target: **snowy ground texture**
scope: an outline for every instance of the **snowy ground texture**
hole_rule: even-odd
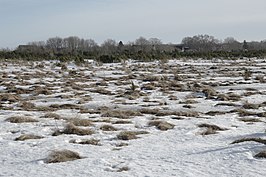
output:
[[[61,63],[56,61],[34,62],[13,62],[1,61],[0,70],[0,176],[10,177],[14,176],[18,177],[25,176],[29,177],[66,176],[72,177],[97,176],[111,177],[126,176],[154,177],[158,176],[239,176],[266,176],[266,146],[265,122],[266,118],[266,82],[264,78],[266,71],[266,65],[265,60],[252,58],[235,60],[222,60],[218,59],[208,60],[199,59],[195,60],[185,59],[142,63],[134,61],[112,64],[102,64],[89,61],[81,66],[77,66],[73,63]],[[65,157],[57,151],[68,150],[73,151],[76,157]]]

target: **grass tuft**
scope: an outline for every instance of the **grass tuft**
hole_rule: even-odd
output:
[[[35,119],[30,117],[20,116],[16,116],[8,118],[5,120],[12,123],[26,123],[37,122],[39,121]]]
[[[72,161],[80,159],[82,159],[82,157],[76,152],[69,150],[55,150],[50,153],[45,161],[47,163],[59,163],[63,162]]]
[[[160,130],[165,131],[171,129],[173,129],[175,125],[169,123],[165,121],[153,120],[155,121],[151,121],[147,124],[150,126],[154,126]]]
[[[15,141],[23,141],[31,139],[41,139],[44,137],[32,134],[25,134],[20,136],[16,138],[15,137]]]

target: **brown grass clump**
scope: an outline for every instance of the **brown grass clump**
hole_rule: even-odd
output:
[[[100,128],[100,130],[107,131],[115,131],[119,130],[111,125],[109,125],[105,124],[107,125],[102,125]]]
[[[184,112],[180,111],[182,112],[172,111],[166,111],[160,110],[162,111],[158,111],[156,114],[156,116],[168,116],[173,115],[177,116],[192,117],[198,117],[199,115],[199,113],[197,112],[192,112],[194,111],[188,112]]]
[[[205,85],[205,89],[204,87],[202,91],[208,99],[210,98],[214,98],[212,97],[217,96],[218,92],[217,94],[217,90],[216,92],[212,87],[206,86]]]
[[[92,90],[89,91],[91,92],[98,93],[101,94],[106,95],[110,95],[114,94],[110,91],[102,87],[98,87]]]
[[[121,142],[121,143],[116,144],[115,146],[117,147],[121,147],[128,146],[130,144],[126,143]]]
[[[231,144],[235,144],[245,142],[251,141],[264,144],[266,145],[266,140],[265,139],[257,138],[241,138],[243,139],[236,140],[231,143]]]
[[[255,118],[241,118],[238,120],[245,122],[263,122],[259,119]]]
[[[237,104],[229,102],[225,102],[221,103],[217,103],[215,106],[215,107],[218,106],[230,106],[234,107],[239,106]]]
[[[123,119],[127,119],[131,117],[132,116],[140,116],[142,115],[139,111],[135,110],[109,110],[105,111],[102,115],[102,117],[114,117]]]
[[[99,144],[100,140],[95,139],[91,138],[93,139],[83,139],[79,141],[77,140],[70,140],[70,143],[78,144],[87,145],[85,144],[94,145],[101,145]]]
[[[20,105],[24,110],[29,111],[34,109],[35,108],[35,104],[34,104],[30,102],[22,102]]]
[[[42,117],[45,118],[52,118],[57,120],[61,119],[61,116],[55,113],[47,113]]]
[[[237,111],[240,117],[251,116],[255,116],[256,114],[256,113],[244,110],[245,109],[237,109]]]
[[[16,102],[22,99],[19,97],[19,96],[11,94],[1,94],[0,97],[0,101],[3,101]]]
[[[35,119],[30,117],[20,116],[16,116],[8,118],[5,120],[12,123],[26,123],[37,122],[39,121]]]
[[[165,131],[171,129],[173,129],[175,125],[169,123],[165,121],[153,120],[155,121],[151,121],[147,124],[150,126],[154,126],[160,130]]]
[[[243,108],[246,109],[258,109],[259,107],[259,105],[258,104],[254,104],[246,102],[243,104]]]
[[[117,172],[129,171],[131,169],[128,167],[122,167],[118,169],[117,168]]]
[[[53,136],[57,136],[61,134],[74,134],[83,136],[86,135],[90,135],[96,133],[93,130],[89,129],[80,128],[71,123],[69,123],[69,125],[68,123],[62,131],[58,130],[56,130],[53,134]]]
[[[68,150],[55,150],[50,153],[45,161],[47,163],[58,163],[70,161],[81,159],[83,158],[76,152]]]
[[[124,120],[118,120],[111,123],[114,124],[132,124],[133,122],[132,121]]]
[[[32,134],[25,134],[20,136],[16,138],[15,137],[15,141],[23,141],[31,139],[41,139],[44,137]]]
[[[204,114],[212,116],[219,115],[223,115],[229,113],[226,111],[210,111]]]
[[[149,114],[156,115],[159,111],[159,109],[150,109],[144,108],[139,111],[143,114]]]
[[[145,134],[148,134],[148,132],[144,131],[123,131],[121,132],[117,135],[117,138],[120,140],[129,140],[136,139],[139,138],[135,135]]]
[[[199,102],[197,101],[192,99],[188,99],[184,101],[180,101],[179,104],[195,104]]]
[[[161,77],[159,76],[146,75],[143,79],[143,82],[147,82],[160,81],[161,79]]]
[[[49,106],[50,108],[59,109],[80,109],[82,108],[78,105],[72,104],[63,104],[61,105],[57,104],[53,104]]]
[[[90,120],[86,119],[74,118],[73,119],[69,119],[68,122],[71,123],[76,126],[93,126],[93,124]]]
[[[202,128],[206,128],[206,130],[201,133],[201,135],[205,135],[216,134],[218,130],[219,131],[223,131],[228,129],[224,128],[222,128],[216,125],[208,124],[204,124],[206,123],[198,125],[198,127]]]
[[[266,150],[264,150],[260,152],[253,157],[257,158],[266,158]]]

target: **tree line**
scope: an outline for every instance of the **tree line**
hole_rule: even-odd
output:
[[[56,37],[50,38],[45,41],[30,42],[26,45],[20,45],[14,50],[0,50],[0,58],[5,59],[24,59],[28,60],[47,59],[57,59],[62,61],[73,60],[80,62],[82,62],[86,59],[95,59],[102,62],[118,62],[127,59],[133,59],[145,61],[148,61],[156,59],[162,59],[186,57],[200,57],[205,58],[222,57],[226,58],[247,57],[266,57],[266,40],[258,42],[258,41],[247,42],[247,41],[240,42],[232,37],[229,37],[223,40],[219,40],[212,36],[204,34],[206,35],[198,35],[183,38],[181,44],[164,44],[159,38],[153,38],[147,39],[143,37],[140,37],[133,42],[129,42],[125,44],[121,41],[118,42],[112,39],[107,39],[100,45],[96,43],[93,39],[83,39],[75,36],[71,36],[66,38]]]

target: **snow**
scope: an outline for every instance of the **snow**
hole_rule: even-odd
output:
[[[253,116],[241,117],[231,110],[240,109],[245,102],[259,104],[265,101],[266,83],[255,81],[254,76],[246,82],[241,76],[228,76],[226,72],[217,72],[227,68],[236,73],[245,71],[243,70],[236,71],[235,68],[244,66],[248,68],[249,59],[233,61],[219,60],[206,60],[202,59],[194,60],[177,60],[173,59],[164,64],[157,61],[153,62],[141,63],[130,60],[123,64],[119,63],[98,65],[90,60],[89,67],[83,66],[77,66],[73,63],[69,63],[67,67],[84,74],[80,76],[69,76],[67,72],[59,73],[60,68],[54,66],[57,61],[43,62],[46,70],[55,74],[53,75],[38,76],[39,69],[32,67],[27,63],[16,64],[7,62],[0,67],[0,77],[1,81],[0,94],[7,93],[11,79],[16,88],[29,89],[41,81],[45,87],[51,91],[51,95],[22,94],[24,100],[20,100],[15,103],[0,101],[0,176],[8,177],[12,176],[17,177],[25,176],[29,177],[64,176],[70,177],[97,176],[124,177],[139,176],[143,177],[170,176],[198,177],[219,176],[240,176],[247,177],[252,176],[261,177],[266,175],[265,159],[254,158],[255,154],[266,149],[264,144],[253,142],[246,142],[235,144],[230,144],[236,140],[249,137],[266,139],[265,126],[265,117],[259,117]],[[179,81],[183,84],[210,82],[226,83],[231,82],[228,86],[219,85],[213,88],[220,93],[225,94],[231,92],[241,95],[241,99],[237,101],[222,101],[215,98],[207,99],[204,94],[198,97],[194,95],[201,92],[194,90],[162,92],[159,88],[147,91],[141,91],[140,87],[148,82],[143,83],[141,74],[148,74],[154,76],[167,76],[172,79],[173,72],[170,67],[179,67],[180,73],[185,76],[198,76]],[[138,111],[144,108],[155,110],[159,110],[183,112],[198,112],[199,116],[192,117],[171,115],[163,116],[158,116],[150,114],[144,114],[123,119],[112,117],[104,117],[96,113],[82,113],[77,109],[58,109],[50,111],[66,119],[59,120],[41,117],[48,112],[35,110],[26,110],[20,107],[20,103],[25,101],[33,103],[37,106],[48,107],[53,104],[74,104],[89,109],[97,110],[102,107],[119,110],[131,110]],[[109,122],[93,122],[94,126],[89,127],[96,131],[96,134],[81,136],[73,134],[69,135],[65,134],[57,136],[50,136],[57,128],[62,129],[70,118],[78,118],[96,120],[109,120]],[[79,153],[83,158],[78,160],[58,163],[46,164],[45,160],[51,151],[68,149]],[[115,135],[124,130],[137,131],[148,131],[148,134],[136,135],[140,138],[127,141],[117,139]],[[138,86],[137,90],[145,95],[134,99],[128,99],[124,96],[117,96],[117,90],[130,91],[131,81]],[[148,126],[148,122],[154,119],[160,119],[175,125],[173,129],[162,131],[154,127]],[[200,135],[205,129],[197,126],[204,123],[217,125],[227,130],[208,135]],[[40,122],[26,123],[11,123],[5,120],[12,116],[31,116]],[[254,65],[249,68],[254,72],[266,73],[266,70],[262,64],[264,60],[255,58],[251,60]],[[100,146],[90,145],[72,144],[70,140],[79,140],[94,138],[100,140]],[[23,134],[33,134],[42,136],[45,138],[20,141],[14,141],[14,139]],[[81,85],[82,83],[90,85],[80,90],[67,86],[69,89],[63,93],[66,81]],[[126,75],[125,68],[140,68],[129,73],[137,75],[133,80],[119,80]],[[23,81],[16,79],[17,74],[23,76],[23,73],[31,73],[32,77],[26,81],[29,85],[23,85]],[[120,130],[117,131],[102,131],[99,127],[106,124],[112,125]],[[91,92],[94,88],[100,88],[108,90],[115,94],[103,94]],[[184,108],[184,104],[179,103],[191,98],[197,103],[191,104],[192,108]],[[114,78],[107,82],[107,86],[92,86],[98,81],[102,81],[108,78]],[[244,94],[247,88],[256,88],[259,92],[249,96]],[[111,121],[124,120],[131,121],[131,124],[112,124]],[[261,122],[244,122],[239,118],[256,118]],[[258,109],[248,110],[254,112],[265,112],[265,105],[261,105]],[[209,111],[225,112],[224,114],[206,115]],[[88,95],[92,98],[78,105],[78,101],[83,99]],[[216,105],[219,103],[233,103],[237,106]],[[191,73],[191,68],[202,73],[201,77],[196,73]],[[177,96],[177,100],[170,100],[169,95]],[[115,85],[118,80],[124,82],[124,85]],[[127,143],[128,146],[117,147],[121,143]],[[70,96],[66,98],[57,98],[58,95]],[[218,69],[208,69],[215,65]],[[94,67],[95,73],[88,69]],[[4,77],[4,73],[8,74],[9,78]],[[150,101],[144,102],[146,96]],[[162,69],[165,65],[169,69]],[[181,119],[172,119],[177,116]],[[124,167],[124,171],[118,172]],[[32,63],[36,65],[41,63]]]

